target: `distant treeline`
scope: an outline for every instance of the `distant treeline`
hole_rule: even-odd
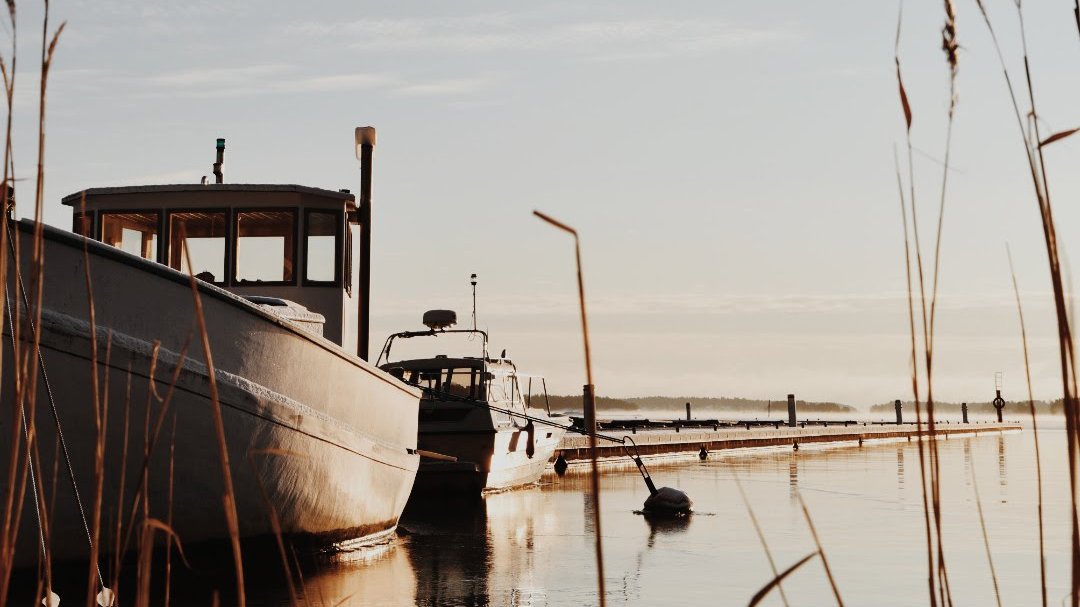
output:
[[[690,402],[693,412],[711,412],[745,411],[777,414],[786,411],[787,404],[785,400],[770,401],[766,400],[728,397],[669,397],[657,396],[624,398],[620,399],[598,396],[596,400],[598,411],[640,412],[657,411],[684,411],[685,403]],[[808,402],[797,399],[797,406],[800,412],[832,413],[855,412],[855,407],[831,402]],[[552,411],[567,412],[579,412],[583,410],[582,395],[564,396],[550,395],[548,401]],[[544,397],[534,395],[532,405],[544,407]]]
[[[1049,414],[1060,415],[1064,413],[1064,407],[1062,398],[1052,401],[1034,401],[1037,414],[1045,415]],[[969,413],[976,414],[997,414],[990,400],[981,402],[968,402]],[[1011,415],[1030,412],[1030,403],[1026,401],[1006,401],[1005,412]],[[961,411],[961,403],[947,402],[934,402],[935,413],[955,414],[959,415]],[[894,402],[876,404],[871,407],[871,413],[890,413],[894,411]],[[915,406],[914,401],[902,401],[903,409],[908,415],[915,415]],[[921,401],[920,406],[924,415],[926,411],[926,403]]]

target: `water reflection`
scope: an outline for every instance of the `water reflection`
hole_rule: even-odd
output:
[[[722,453],[706,461],[650,466],[655,482],[687,491],[700,513],[682,519],[653,519],[636,513],[649,493],[634,468],[606,471],[600,476],[606,582],[609,606],[743,604],[773,576],[733,480],[736,469],[777,561],[792,562],[812,546],[799,505],[783,498],[801,492],[841,577],[841,590],[848,604],[903,605],[927,602],[920,559],[925,557],[924,519],[918,471],[918,443],[902,441],[894,443],[867,443],[862,446]],[[456,503],[438,499],[411,505],[401,523],[408,533],[389,546],[364,553],[359,562],[331,565],[304,576],[310,605],[372,605],[582,607],[596,604],[596,571],[589,475],[571,472],[544,485]],[[973,511],[970,472],[986,473],[996,455],[1001,491],[1006,490],[1005,443],[1009,441],[1014,492],[1034,475],[1025,435],[969,437],[940,443],[943,525],[949,550],[950,585],[963,604],[993,604],[993,589],[986,583],[985,556],[978,520]],[[1000,588],[1008,604],[1029,604],[1038,599],[1038,558],[1008,557],[1029,549],[1033,541],[1031,501],[1025,493],[1005,504],[984,494],[984,507],[994,549],[1017,572]],[[1067,472],[1063,458],[1046,457],[1047,550],[1052,596],[1060,597],[1068,589],[1068,519],[1051,514],[1067,512]],[[785,579],[785,588],[803,604],[823,604],[833,595],[821,576],[801,575]],[[290,605],[284,589],[269,589],[281,566],[270,563],[260,605]],[[1065,451],[1064,431],[1047,435],[1047,453]],[[911,504],[897,505],[905,499],[907,459],[915,465]],[[874,550],[865,549],[866,530],[873,530]],[[888,533],[877,532],[887,522]]]
[[[489,605],[488,580],[492,554],[491,536],[488,530],[487,502],[482,499],[457,500],[433,499],[428,501],[411,502],[400,525],[408,531],[405,549],[411,568],[422,573],[416,579],[414,597],[417,605]]]
[[[397,542],[383,546],[364,549],[352,555],[349,560],[335,564],[332,568],[326,568],[305,575],[303,590],[307,597],[308,604],[319,604],[332,605],[341,601],[364,605],[398,604],[403,597],[410,597],[419,592],[416,570],[408,557],[407,550]]]
[[[797,452],[793,451],[789,456],[789,469],[788,473],[789,481],[789,498],[794,501],[798,496],[798,465]]]
[[[647,542],[647,548],[654,548],[657,534],[679,534],[684,533],[689,529],[693,515],[686,516],[672,517],[656,516],[648,514],[642,515],[648,524],[650,530]]]
[[[898,487],[902,490],[904,486],[905,479],[904,446],[897,446],[896,450],[897,472]]]
[[[1005,435],[999,434],[997,438],[999,486],[1001,503],[1007,503],[1007,480],[1005,464]]]

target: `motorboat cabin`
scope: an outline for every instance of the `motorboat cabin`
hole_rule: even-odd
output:
[[[368,327],[367,319],[369,239],[365,212],[349,190],[335,191],[297,185],[232,184],[217,183],[93,188],[64,197],[63,203],[74,208],[73,231],[135,255],[196,277],[246,298],[336,343],[345,350],[367,359]]]

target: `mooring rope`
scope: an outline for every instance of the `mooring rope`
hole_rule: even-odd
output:
[[[489,403],[436,390],[418,383],[398,378],[404,383],[420,389],[433,400],[446,400],[463,403],[531,421],[586,436],[593,436],[597,438],[620,444],[626,454],[636,465],[651,493],[655,493],[656,490],[646,466],[641,458],[640,453],[635,441],[631,437],[627,436],[620,438],[588,431],[572,425],[560,424],[549,419],[537,417],[489,404]],[[634,449],[632,454],[627,443]]]
[[[46,369],[42,353],[38,347],[37,356],[52,414],[55,422],[58,438],[64,458],[75,499],[91,553],[93,552],[93,541],[78,488],[70,456],[63,433],[53,393]],[[19,265],[14,263],[19,291],[28,315],[27,320],[32,333],[35,334],[37,330],[30,315],[30,306]],[[12,254],[12,260],[16,259],[10,221],[7,223],[8,239]],[[101,573],[99,561],[94,563],[98,576],[98,585],[104,589],[104,579]],[[8,305],[9,323],[13,322],[7,288],[5,283],[5,294]],[[14,329],[11,328],[13,347],[14,349]]]
[[[43,559],[46,553],[46,548],[40,511],[39,509],[40,505],[35,472],[33,464],[33,457],[29,437],[24,403],[20,402],[20,419],[27,447],[27,452],[29,471],[34,501],[34,511],[39,534],[39,538],[42,554]],[[5,295],[5,301],[13,350],[13,356],[16,345],[14,337],[15,333],[11,315],[10,304],[10,299],[7,284],[4,285]]]

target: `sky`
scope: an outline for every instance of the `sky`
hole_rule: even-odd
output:
[[[375,349],[390,332],[419,329],[423,310],[448,307],[470,316],[469,274],[478,273],[478,322],[524,371],[546,375],[552,393],[577,393],[585,382],[572,239],[533,217],[536,208],[579,229],[598,395],[733,396],[838,401],[861,406],[911,397],[910,350],[902,223],[893,154],[899,153],[907,180],[907,148],[895,77],[896,2],[843,1],[746,3],[697,1],[491,2],[475,1],[349,2],[53,0],[50,27],[66,20],[48,83],[45,221],[69,229],[70,213],[60,197],[87,187],[195,182],[212,171],[215,138],[226,138],[226,183],[294,183],[329,189],[360,187],[351,130],[366,124],[378,128],[373,187],[372,332]],[[1012,250],[1027,321],[1035,398],[1060,397],[1055,328],[1045,250],[1020,136],[989,35],[972,0],[956,2],[960,50],[955,121],[944,212],[933,390],[939,400],[975,401],[992,399],[995,372],[1003,372],[1005,397],[1026,398],[1023,353],[1006,252]],[[914,186],[923,249],[929,261],[942,185],[949,75],[940,43],[943,3],[912,0],[905,5],[899,51],[911,104]],[[1024,6],[1042,132],[1057,132],[1080,124],[1080,40],[1069,1],[1049,0]],[[19,4],[15,142],[20,216],[32,212],[41,6]],[[1079,237],[1080,136],[1046,148],[1058,229],[1067,259]],[[1016,79],[1022,66],[1016,14],[1012,0],[984,0]]]

